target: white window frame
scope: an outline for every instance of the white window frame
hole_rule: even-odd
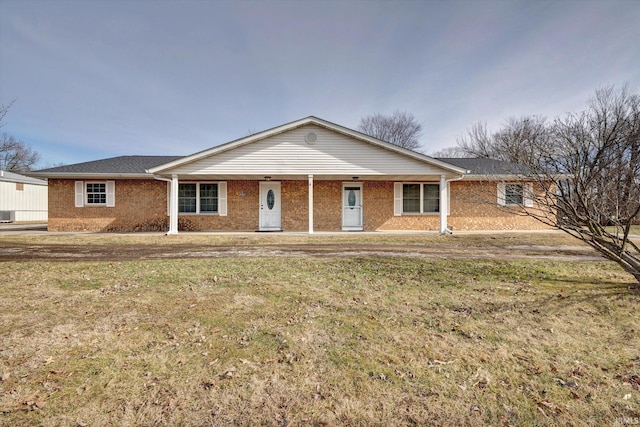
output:
[[[225,216],[222,212],[224,210],[220,203],[226,203],[226,194],[224,198],[220,191],[226,191],[226,188],[223,190],[223,184],[226,185],[226,182],[210,181],[201,181],[195,182],[189,181],[191,182],[180,182],[178,188],[178,194],[180,185],[196,185],[196,208],[195,212],[178,212],[179,215],[216,215]],[[201,212],[200,193],[200,185],[210,185],[212,184],[217,185],[217,211],[211,211]]]
[[[87,206],[107,206],[107,187],[106,182],[102,181],[86,181],[84,184],[85,193],[84,194],[84,204]],[[90,200],[90,195],[101,195],[104,194],[104,203],[92,202]],[[102,185],[104,186],[104,193],[95,191],[89,191],[89,186]]]
[[[395,193],[394,199],[395,199],[395,216],[406,215],[439,215],[442,208],[442,202],[440,198],[441,191],[439,182],[396,182],[394,191]],[[419,211],[413,212],[404,212],[404,185],[412,185],[419,185],[420,192]],[[426,185],[434,185],[438,187],[438,211],[425,211],[424,208],[425,197],[424,186]]]
[[[523,184],[519,183],[505,183],[505,205],[519,205],[524,204],[525,197],[524,193],[525,189]]]

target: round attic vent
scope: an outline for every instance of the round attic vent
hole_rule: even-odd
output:
[[[309,144],[315,144],[317,141],[317,134],[313,132],[309,132],[305,137],[305,141]]]

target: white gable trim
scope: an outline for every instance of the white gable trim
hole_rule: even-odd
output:
[[[422,154],[411,151],[342,126],[312,116],[261,132],[215,147],[176,160],[147,170],[151,174],[159,174],[168,173],[172,169],[196,161],[245,145],[285,132],[307,125],[313,124],[348,136],[426,163],[456,174],[464,174],[468,172],[467,170],[441,161]]]

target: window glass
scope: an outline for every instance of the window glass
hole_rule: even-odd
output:
[[[423,189],[424,201],[423,212],[427,212],[432,213],[439,212],[439,184],[424,184],[424,191]]]
[[[217,184],[200,184],[200,212],[218,212],[218,188]]]
[[[87,183],[86,188],[87,204],[106,204],[106,183]]]
[[[403,212],[408,213],[420,213],[420,184],[403,184]]]
[[[439,197],[440,199],[440,189],[439,184],[403,184],[403,213],[438,213],[440,209]]]
[[[350,189],[348,195],[347,200],[348,198],[348,206],[351,207],[355,206],[356,202],[356,194],[354,189]]]
[[[523,205],[523,186],[520,184],[505,184],[505,205]]]
[[[196,213],[196,184],[179,184],[178,199],[178,211],[181,213]]]

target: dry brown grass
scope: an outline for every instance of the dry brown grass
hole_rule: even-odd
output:
[[[130,245],[141,244],[164,245],[268,245],[297,244],[301,245],[352,244],[368,245],[387,244],[438,246],[476,247],[480,248],[512,246],[524,244],[542,246],[585,245],[567,234],[557,231],[547,232],[526,232],[474,233],[457,232],[453,235],[441,235],[435,232],[393,233],[319,233],[312,235],[305,233],[182,233],[168,237],[160,233],[137,233],[127,234],[105,233],[56,233],[26,236],[14,235],[0,235],[0,241],[41,244],[98,245]]]
[[[640,350],[638,336],[640,294],[631,277],[609,262],[574,262],[420,259],[359,257],[318,259],[304,258],[209,259],[120,262],[0,262],[3,281],[0,305],[0,424],[14,425],[398,425],[610,425],[637,422],[640,418]]]

